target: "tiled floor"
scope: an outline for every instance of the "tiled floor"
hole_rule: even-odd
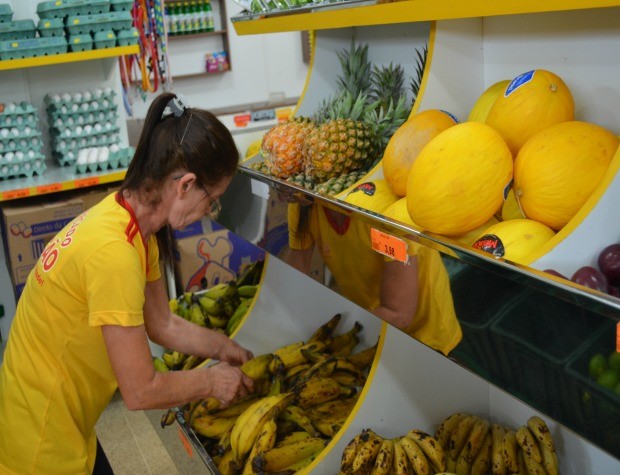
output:
[[[159,422],[164,411],[128,411],[119,394],[117,393],[95,427],[98,437],[116,475],[199,475],[211,473],[206,469],[204,462],[195,456],[191,459],[185,450],[178,435],[178,424],[174,424],[162,429]]]

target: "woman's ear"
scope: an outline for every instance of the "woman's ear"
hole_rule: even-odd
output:
[[[191,190],[191,188],[195,185],[197,181],[195,173],[188,172],[182,176],[179,180],[178,189],[183,192],[187,192]]]

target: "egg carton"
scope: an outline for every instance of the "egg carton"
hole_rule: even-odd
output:
[[[40,175],[45,171],[46,167],[44,156],[38,153],[35,157],[26,159],[19,162],[0,164],[0,178],[13,178],[25,176],[30,178],[35,175]]]
[[[40,131],[38,134],[27,138],[25,137],[18,138],[12,137],[0,139],[0,153],[15,152],[27,152],[30,150],[38,151],[42,148],[43,144]]]
[[[118,109],[115,103],[108,102],[106,104],[93,101],[93,103],[74,104],[70,106],[61,106],[59,110],[51,109],[47,109],[48,123],[53,125],[57,124],[59,119],[65,122],[80,125],[80,123],[92,123],[97,121],[101,117],[106,117],[118,113]]]
[[[69,36],[68,40],[69,46],[69,51],[74,52],[89,51],[93,49],[94,42],[92,36],[88,33],[84,34],[74,34]]]
[[[37,24],[37,30],[41,37],[65,36],[64,23],[63,19],[59,18],[48,18],[46,19],[41,19]]]
[[[8,22],[12,21],[13,13],[12,8],[10,4],[0,4],[0,22]]]
[[[96,49],[103,49],[117,46],[116,45],[117,37],[113,30],[108,30],[104,31],[101,31],[94,34],[94,44]]]
[[[33,127],[37,127],[39,118],[38,119],[37,109],[29,103],[24,102],[17,104],[12,103],[5,105],[4,111],[0,113],[0,128],[11,128],[15,127],[22,131],[26,126]]]
[[[34,127],[29,127],[27,126],[20,130],[20,129],[16,127],[6,128],[0,128],[0,141],[6,145],[12,140],[17,141],[21,139],[25,139],[27,140],[36,137],[41,138],[41,132],[38,128]]]
[[[41,159],[45,159],[40,150],[28,150],[26,151],[8,152],[4,153],[0,153],[0,165],[12,165],[16,163],[21,163],[34,160],[38,158]]]
[[[83,160],[78,159],[75,163],[75,173],[81,173],[103,171],[110,169],[124,168],[127,167],[132,158],[136,150],[132,147],[127,147],[123,145],[114,144],[108,148],[108,155],[102,158],[101,154],[97,154],[96,160],[91,157],[93,156],[87,157],[88,163],[83,163]]]
[[[44,38],[39,37],[22,40],[10,40],[0,42],[0,60],[6,60],[19,59],[67,53],[68,48],[67,40],[63,37],[50,37]]]
[[[98,14],[110,12],[110,0],[54,0],[41,2],[37,6],[37,13],[40,19],[57,18],[64,18],[70,15],[79,15]]]
[[[64,139],[65,141],[73,139],[109,136],[118,135],[120,128],[114,124],[109,123],[110,127],[104,126],[100,129],[92,126],[77,126],[73,128],[67,128],[61,133],[56,134],[52,128],[50,131],[50,136],[54,142],[58,142]]]
[[[133,5],[133,0],[109,0],[110,2],[111,10],[114,11],[130,11]]]
[[[68,140],[64,139],[54,140],[52,142],[52,150],[62,155],[65,155],[71,152],[77,154],[81,148],[109,146],[119,142],[119,134],[103,134],[101,135],[86,137],[82,137]]]
[[[117,110],[110,110],[108,111],[100,111],[96,113],[82,114],[72,115],[64,119],[60,117],[53,118],[49,117],[51,125],[50,129],[50,133],[54,135],[60,135],[67,129],[73,129],[77,125],[84,127],[85,125],[95,126],[99,123],[103,128],[105,123],[110,123],[115,124],[119,118]]]
[[[138,44],[139,38],[139,33],[136,28],[132,27],[131,29],[127,30],[122,30],[117,33],[117,42],[118,46],[129,46],[133,45]]]
[[[105,87],[92,90],[85,90],[73,93],[46,93],[44,97],[44,103],[48,109],[59,110],[63,105],[68,106],[74,103],[80,104],[84,102],[90,103],[93,101],[107,101],[112,102],[117,93],[111,87]]]
[[[130,11],[117,11],[113,12],[90,15],[77,15],[67,17],[65,24],[68,32],[72,35],[77,34],[82,34],[95,33],[110,30],[122,30],[132,28],[133,19]]]
[[[20,20],[5,22],[0,22],[0,40],[4,41],[7,40],[17,40],[33,38],[36,36],[36,28],[33,20],[28,19],[26,20]]]

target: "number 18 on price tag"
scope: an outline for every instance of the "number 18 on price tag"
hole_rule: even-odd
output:
[[[371,228],[371,245],[374,250],[393,259],[404,263],[408,263],[407,247],[407,243],[403,240],[394,236],[385,233],[374,228]]]

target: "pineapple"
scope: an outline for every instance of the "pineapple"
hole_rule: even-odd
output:
[[[263,138],[261,150],[268,172],[275,177],[285,179],[298,174],[304,170],[304,166],[303,157],[301,152],[304,140],[311,130],[315,128],[313,121],[304,117],[298,117],[292,119],[285,123],[274,126],[267,132]]]

